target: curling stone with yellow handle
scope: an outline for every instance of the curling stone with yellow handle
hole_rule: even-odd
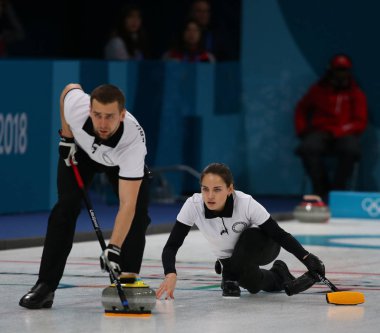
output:
[[[156,304],[156,295],[154,290],[153,290],[138,277],[133,283],[121,283],[122,288],[128,303],[128,311],[125,310],[120,301],[115,285],[113,284],[102,290],[102,304],[105,310],[106,315],[130,314],[141,315],[150,315],[152,310]]]

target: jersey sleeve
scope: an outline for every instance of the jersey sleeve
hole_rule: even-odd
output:
[[[142,179],[144,175],[145,157],[147,153],[145,134],[142,128],[134,117],[128,112],[125,120],[124,121],[124,132],[123,143],[118,147],[120,159],[118,164],[120,168],[118,177],[129,180],[135,180]]]
[[[120,166],[119,175],[120,178],[128,180],[136,180],[144,178],[144,170],[146,150],[146,146],[143,144],[136,144],[127,148],[120,157],[120,161],[119,166]]]
[[[192,201],[192,197],[187,199],[185,203],[182,207],[177,217],[177,221],[178,221],[186,225],[190,226],[190,227],[194,225],[196,220],[196,211],[194,203]]]
[[[69,126],[72,127],[79,123],[81,127],[84,122],[86,118],[87,119],[89,115],[90,107],[90,96],[82,90],[78,88],[75,88],[67,92],[67,93],[64,97],[64,113],[65,119]]]

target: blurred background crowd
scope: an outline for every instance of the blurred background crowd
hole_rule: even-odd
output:
[[[55,58],[122,59],[124,55],[114,55],[105,49],[110,40],[117,35],[121,35],[126,42],[129,34],[134,32],[139,34],[137,43],[143,53],[145,59],[160,59],[174,48],[180,48],[186,25],[191,20],[195,21],[196,28],[200,29],[202,33],[202,42],[199,47],[214,54],[212,56],[221,61],[235,60],[239,59],[241,0],[205,1],[185,0],[181,1],[169,0],[120,0],[96,1],[84,0],[80,1],[66,0],[58,2],[42,0],[33,1],[11,0],[0,0],[0,57],[6,57]],[[128,16],[133,22],[128,26],[125,22]]]
[[[376,32],[380,3],[367,1],[359,4],[353,1],[253,0],[116,0],[101,1],[77,0],[47,1],[0,0],[0,99],[2,103],[0,114],[0,173],[16,175],[2,181],[10,188],[0,199],[6,202],[1,212],[18,211],[26,181],[35,202],[24,203],[23,210],[46,208],[54,198],[54,170],[49,163],[55,160],[56,147],[54,141],[45,141],[47,131],[56,136],[58,123],[55,117],[59,93],[68,82],[80,82],[87,92],[103,82],[112,82],[126,92],[128,110],[135,115],[146,132],[148,149],[147,163],[153,167],[185,165],[199,171],[210,162],[221,161],[232,168],[238,188],[254,195],[271,195],[290,196],[314,192],[326,197],[331,190],[342,190],[374,192],[380,190],[380,102],[377,70],[380,53]],[[175,181],[175,192],[188,194],[199,187],[179,175]],[[24,172],[23,165],[29,165],[46,178],[44,186]],[[45,172],[33,162],[42,158]],[[48,198],[39,196],[46,190]]]

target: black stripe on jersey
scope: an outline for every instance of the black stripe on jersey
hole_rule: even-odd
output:
[[[134,181],[136,180],[140,180],[144,179],[144,175],[143,177],[132,177],[134,178],[130,177],[123,177],[119,176],[119,179]]]

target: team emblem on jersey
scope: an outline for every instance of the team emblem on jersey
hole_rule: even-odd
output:
[[[232,226],[232,230],[236,233],[240,233],[246,229],[248,225],[246,222],[235,222]]]

